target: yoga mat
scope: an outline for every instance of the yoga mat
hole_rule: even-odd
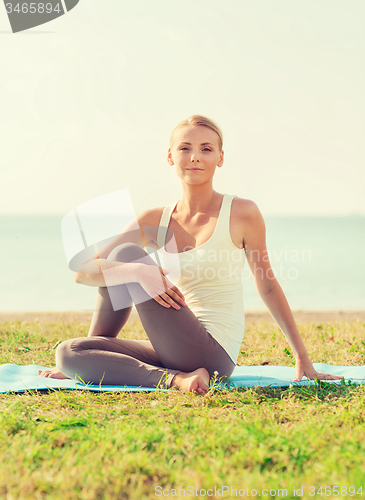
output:
[[[19,392],[28,390],[61,389],[73,389],[95,391],[107,391],[111,392],[124,391],[154,391],[157,389],[149,387],[94,385],[87,385],[79,383],[74,380],[62,380],[40,377],[37,373],[38,369],[44,370],[46,367],[35,365],[30,365],[22,366],[14,364],[5,364],[0,366],[0,393],[13,392]],[[300,386],[313,384],[316,382],[303,378],[301,383],[293,382],[296,375],[294,367],[275,366],[268,365],[264,366],[236,366],[233,373],[230,378],[235,386],[256,387],[254,386],[265,387],[269,386],[278,387],[287,387],[290,385],[296,385]],[[318,363],[314,363],[315,369],[319,372],[325,372],[345,377],[346,384],[350,381],[356,384],[365,384],[365,366],[341,366]],[[332,383],[340,384],[340,381],[329,381]],[[222,384],[217,384],[217,387],[223,387]]]

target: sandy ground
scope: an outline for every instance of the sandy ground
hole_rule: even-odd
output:
[[[92,316],[92,311],[51,312],[44,312],[0,312],[0,321],[12,321],[16,320],[25,321],[36,321],[40,320],[51,321],[62,321],[66,322],[75,321],[90,321]],[[298,323],[303,323],[337,321],[339,322],[350,321],[365,321],[365,310],[361,311],[293,311],[293,315]],[[264,311],[250,312],[245,312],[246,324],[258,321],[265,321],[274,322],[269,313]],[[137,312],[133,311],[129,320],[132,322],[139,318]]]

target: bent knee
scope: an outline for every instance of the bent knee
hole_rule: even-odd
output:
[[[145,251],[135,243],[124,243],[114,248],[106,259],[121,262],[129,262],[127,263],[133,262],[139,260],[147,255]]]
[[[64,374],[73,377],[72,373],[75,367],[75,360],[76,354],[75,345],[75,341],[80,339],[71,339],[63,342],[56,348],[55,359],[56,357],[56,367]]]

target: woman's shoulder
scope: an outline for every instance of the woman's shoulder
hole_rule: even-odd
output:
[[[237,242],[243,242],[244,248],[252,239],[252,235],[259,235],[259,237],[265,237],[265,223],[257,204],[252,200],[235,197],[232,202],[231,215],[231,233],[232,241]]]
[[[148,209],[140,213],[137,218],[138,218],[138,221],[141,225],[141,223],[146,226],[158,226],[163,212],[166,207],[158,207],[154,208]]]
[[[232,202],[231,213],[233,218],[240,221],[250,219],[256,218],[261,215],[260,211],[257,205],[253,200],[241,198],[235,195]]]

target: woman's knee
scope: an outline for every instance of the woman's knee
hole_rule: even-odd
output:
[[[106,259],[118,262],[129,262],[127,263],[139,261],[148,255],[142,248],[137,245],[133,243],[124,243],[114,248]]]
[[[75,342],[83,339],[71,339],[63,342],[57,347],[55,355],[56,361],[56,366],[64,375],[73,376],[69,374],[71,369],[71,373],[75,367],[75,356],[76,358]]]

